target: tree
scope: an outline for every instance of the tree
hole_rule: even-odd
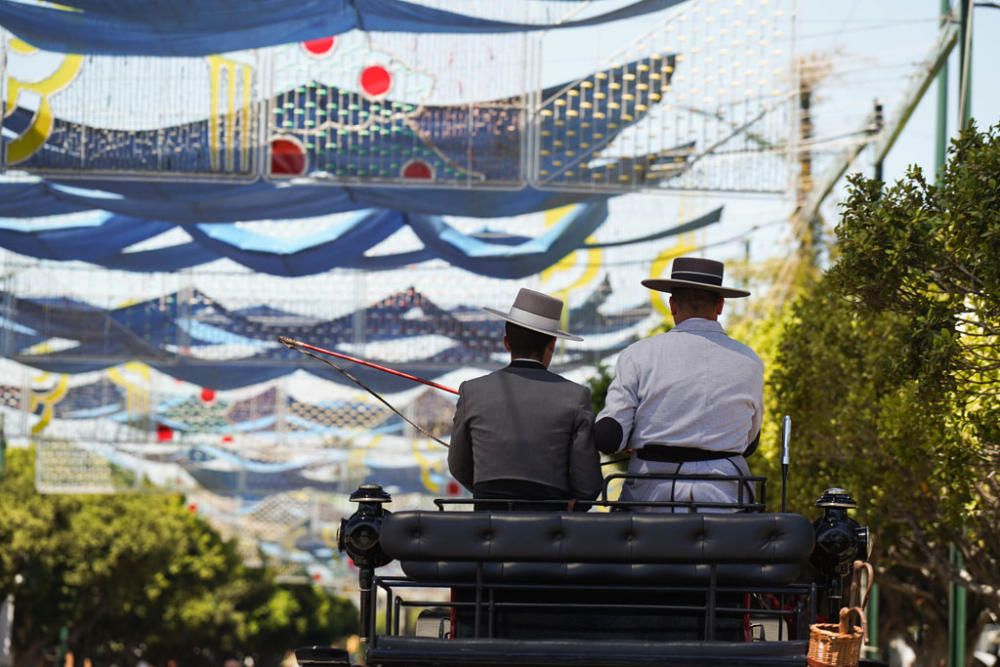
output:
[[[33,449],[8,450],[7,471],[0,487],[0,593],[15,592],[14,650],[17,664],[34,665],[52,661],[63,630],[66,646],[76,655],[104,663],[133,664],[139,657],[160,664],[173,657],[183,664],[220,664],[225,654],[254,655],[260,661],[275,664],[289,647],[328,643],[352,630],[357,615],[352,604],[310,586],[278,587],[271,572],[243,566],[233,542],[223,540],[213,528],[186,508],[183,498],[174,495],[42,496],[34,491]]]
[[[921,663],[935,665],[946,653],[947,586],[958,577],[970,588],[970,640],[985,621],[1000,613],[1000,518],[998,514],[1000,446],[1000,352],[1000,212],[1000,125],[982,134],[972,128],[954,142],[940,185],[930,185],[916,167],[891,188],[855,175],[837,232],[839,257],[833,268],[796,303],[781,342],[773,385],[780,410],[796,416],[796,467],[792,501],[802,511],[826,485],[834,482],[854,491],[862,504],[861,514],[878,533],[876,559],[883,592],[883,636],[902,632],[918,644]],[[953,573],[948,557],[949,543],[959,547],[968,564],[966,573]]]

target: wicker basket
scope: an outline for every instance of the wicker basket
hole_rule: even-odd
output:
[[[866,621],[864,612],[860,607],[846,608],[840,610],[840,624],[815,624],[810,627],[810,638],[807,657],[807,661],[810,667],[855,667],[859,664],[860,652],[866,632]],[[861,622],[860,626],[851,625],[850,620],[851,614],[856,614]]]

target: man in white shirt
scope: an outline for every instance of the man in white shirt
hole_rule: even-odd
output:
[[[629,474],[750,474],[744,456],[756,448],[762,421],[763,363],[750,348],[728,337],[718,321],[725,299],[749,296],[749,291],[723,286],[724,264],[708,259],[684,257],[674,260],[670,279],[651,279],[642,281],[647,288],[671,293],[670,307],[676,326],[668,332],[632,344],[620,354],[605,406],[597,418],[594,434],[598,449],[607,454],[629,448],[632,454],[628,470]],[[630,479],[624,485],[620,500],[677,503],[675,511],[687,511],[687,503],[735,503],[741,495],[736,482]],[[751,502],[749,485],[744,485],[742,501]],[[647,509],[672,511],[671,506]],[[719,511],[723,508],[706,508],[699,511]]]

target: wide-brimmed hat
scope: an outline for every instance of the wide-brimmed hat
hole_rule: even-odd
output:
[[[724,264],[718,261],[704,258],[686,257],[678,257],[673,261],[670,279],[647,279],[642,281],[642,285],[650,289],[665,292],[671,292],[676,289],[699,289],[712,292],[726,298],[737,298],[749,296],[750,292],[746,290],[731,287],[723,286]]]
[[[583,338],[559,329],[563,305],[563,301],[539,292],[523,288],[518,293],[509,311],[505,312],[484,306],[483,310],[490,314],[522,327],[559,338],[581,342]]]

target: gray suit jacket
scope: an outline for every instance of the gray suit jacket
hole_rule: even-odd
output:
[[[593,416],[588,388],[574,383],[546,370],[541,364],[520,360],[489,375],[462,383],[454,420],[448,460],[451,474],[469,490],[477,483],[501,479],[523,480],[547,485],[567,492],[571,497],[593,499],[599,491],[603,483],[598,454],[592,438]]]

